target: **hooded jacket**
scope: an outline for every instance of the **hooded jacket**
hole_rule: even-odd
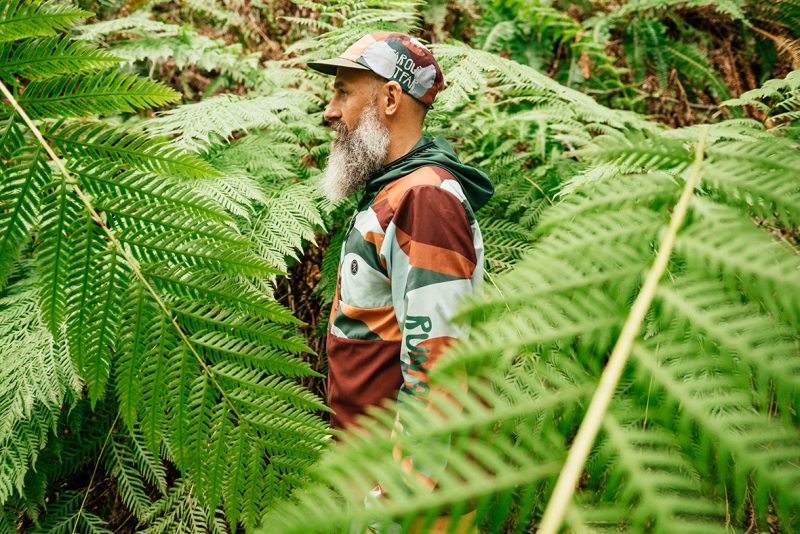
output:
[[[327,340],[328,364],[328,402],[333,411],[332,426],[341,429],[353,425],[357,416],[389,399],[397,399],[400,405],[406,402],[424,402],[430,389],[428,373],[445,348],[465,332],[451,321],[460,299],[478,289],[483,277],[483,241],[474,213],[491,198],[493,187],[487,175],[461,163],[445,139],[423,137],[407,154],[380,169],[370,177],[344,239],[340,257],[336,296],[333,303]]]

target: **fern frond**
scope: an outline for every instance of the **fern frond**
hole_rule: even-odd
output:
[[[122,112],[133,112],[139,109],[159,106],[179,100],[180,94],[161,83],[134,75],[114,70],[88,75],[64,75],[31,82],[20,97],[19,102],[33,118],[77,117]]]
[[[138,403],[141,393],[141,379],[140,374],[145,358],[146,352],[149,348],[148,339],[149,327],[157,314],[156,304],[140,282],[136,281],[131,284],[123,299],[123,314],[119,336],[115,373],[115,387],[119,404],[119,410],[123,421],[129,429],[135,429],[138,418]]]
[[[536,234],[545,233],[557,225],[597,211],[628,209],[652,203],[659,206],[671,205],[678,196],[679,190],[674,179],[666,173],[655,172],[651,174],[625,176],[625,180],[612,179],[601,183],[597,183],[570,196],[543,215],[536,230]]]
[[[244,340],[226,335],[221,332],[202,332],[196,335],[191,340],[195,347],[212,362],[224,360],[232,361],[251,368],[261,370],[267,373],[275,373],[287,376],[322,376],[311,369],[308,363],[298,359],[289,359],[282,353],[272,350],[262,348],[259,344],[254,344]]]
[[[800,436],[796,429],[753,409],[750,394],[733,375],[721,371],[720,365],[713,356],[688,360],[681,356],[685,354],[703,354],[703,350],[677,330],[671,330],[635,346],[632,355],[636,368],[646,372],[647,376],[639,375],[640,380],[656,391],[662,391],[672,399],[680,400],[681,412],[674,411],[674,404],[661,402],[653,411],[668,424],[680,423],[697,429],[699,438],[696,455],[700,460],[706,475],[713,475],[724,481],[730,477],[733,496],[737,505],[743,504],[748,480],[751,476],[758,480],[758,486],[753,488],[755,509],[762,520],[766,520],[770,491],[778,496],[777,509],[782,521],[791,524],[793,511],[798,507],[797,489],[800,485],[800,472],[793,463],[800,457]]]
[[[787,74],[784,79],[772,79],[765,82],[761,87],[745,92],[737,98],[728,100],[722,103],[725,106],[737,106],[752,105],[769,110],[782,103],[785,99],[793,97],[800,89],[800,70],[796,70]]]
[[[477,504],[477,521],[495,521],[494,531],[499,530],[510,502],[510,489],[520,485],[526,488],[522,493],[533,496],[541,480],[555,474],[555,457],[561,454],[561,446],[543,447],[543,440],[532,439],[542,429],[537,421],[549,420],[561,407],[583,399],[586,384],[567,384],[553,370],[532,363],[512,369],[507,377],[494,373],[469,380],[469,394],[460,385],[441,386],[453,395],[431,395],[434,409],[411,407],[410,428],[391,437],[389,430],[394,424],[392,415],[382,414],[361,432],[345,435],[343,445],[333,449],[314,470],[316,482],[298,493],[295,501],[282,503],[265,516],[261,531],[292,532],[331,532],[364,527],[375,520],[372,528],[382,531],[390,528],[407,529],[416,521],[418,527],[428,524],[441,512],[450,509],[456,517],[465,512],[467,504]],[[449,462],[448,470],[437,472],[437,492],[430,493],[415,476],[402,467],[402,462],[390,459],[393,447],[396,452],[426,463]],[[368,499],[369,506],[362,501],[377,481],[384,487],[385,498]],[[486,440],[494,424],[507,424],[507,432],[492,437],[490,445]]]
[[[129,436],[130,449],[133,455],[133,459],[142,477],[151,485],[155,487],[164,495],[167,491],[167,476],[165,467],[160,458],[152,454],[146,447],[138,429],[134,429]]]
[[[782,406],[800,405],[800,364],[794,356],[798,349],[797,342],[792,340],[792,330],[771,320],[753,305],[743,305],[730,298],[728,292],[718,282],[706,281],[702,278],[682,277],[671,286],[659,288],[658,298],[662,305],[662,312],[666,320],[670,319],[688,331],[695,331],[706,337],[710,350],[728,356],[731,361],[742,361],[752,369],[753,382],[758,384],[756,391],[760,394],[761,406],[769,406],[773,394],[777,396]],[[789,412],[780,414],[784,416],[790,416]]]
[[[115,480],[123,502],[134,514],[138,518],[142,518],[148,510],[152,504],[147,492],[144,482],[144,478],[140,472],[133,452],[124,439],[117,437],[110,440],[107,450],[104,456],[106,469]]]
[[[155,35],[178,35],[180,26],[151,19],[151,10],[145,7],[137,10],[124,17],[119,17],[108,20],[103,20],[90,24],[79,26],[74,29],[78,35],[78,39],[94,42],[100,41],[114,34],[127,31]]]
[[[767,219],[777,218],[778,221],[788,225],[800,224],[800,186],[790,175],[800,164],[800,155],[782,139],[772,139],[768,142],[736,142],[722,143],[709,149],[709,162],[703,178],[725,198],[753,211],[755,215]]]
[[[301,322],[292,315],[290,311],[267,294],[257,292],[243,293],[239,284],[230,278],[216,273],[199,271],[195,272],[178,265],[172,266],[156,265],[146,273],[148,278],[160,289],[167,291],[177,297],[184,297],[225,307],[229,306],[239,310],[244,311],[264,320],[282,324],[300,324]]]
[[[208,532],[212,534],[226,534],[228,531],[222,519],[216,515],[216,511],[209,510],[200,503],[196,497],[194,487],[185,479],[178,479],[165,497],[154,503],[145,516],[146,528],[138,531],[145,534],[190,534],[198,532]]]
[[[93,71],[107,67],[119,62],[118,58],[107,52],[89,44],[78,41],[74,41],[65,36],[53,36],[39,39],[26,40],[15,47],[11,42],[0,46],[0,77],[10,78],[14,76],[22,76],[29,79],[48,78],[59,75]]]
[[[71,299],[68,295],[67,310],[69,317],[68,333],[73,347],[72,356],[88,387],[89,397],[93,404],[105,396],[105,389],[111,370],[112,355],[115,351],[117,335],[122,311],[121,298],[130,282],[130,268],[116,248],[109,250],[104,241],[99,240],[92,221],[86,221],[86,242],[85,249],[78,253],[73,247],[73,261],[79,264],[77,272],[82,272],[84,277],[74,286],[77,296]]]
[[[88,534],[112,534],[111,530],[105,528],[105,522],[99,517],[83,509],[83,493],[69,491],[62,494],[57,501],[52,503],[48,508],[45,514],[45,520],[36,528],[32,529],[32,534],[71,534],[75,533]]]
[[[147,136],[111,127],[101,122],[93,123],[59,123],[54,124],[42,133],[45,138],[66,154],[79,161],[86,162],[109,161],[139,169],[146,170],[163,175],[174,175],[190,177],[203,177],[216,176],[217,172],[207,163],[196,156],[179,149],[162,140],[154,140]]]
[[[181,321],[196,331],[214,332],[231,334],[241,341],[253,343],[265,347],[272,347],[293,354],[308,353],[312,352],[302,337],[295,331],[287,326],[266,321],[261,318],[252,316],[248,313],[241,313],[235,309],[224,309],[209,306],[207,302],[194,302],[175,299],[169,303],[170,310],[179,315]]]
[[[0,289],[4,288],[21,248],[30,240],[30,229],[38,220],[39,203],[43,190],[49,179],[50,172],[47,166],[44,150],[39,146],[21,148],[13,154],[7,166],[0,171],[1,184],[0,189]]]
[[[724,532],[725,507],[719,500],[710,500],[704,490],[699,473],[695,472],[691,464],[683,455],[678,443],[670,433],[651,424],[646,430],[638,420],[622,423],[631,417],[620,407],[620,419],[613,413],[606,414],[603,423],[604,438],[601,443],[597,457],[592,459],[596,472],[603,472],[612,464],[611,476],[602,481],[605,501],[623,504],[633,509],[625,515],[625,527],[634,531],[649,530],[656,532],[689,532],[697,533]],[[633,406],[627,406],[633,412],[639,411]]]
[[[268,259],[276,268],[286,271],[288,266],[286,258],[298,259],[298,252],[302,250],[303,242],[315,242],[315,232],[324,225],[316,203],[321,193],[315,187],[306,183],[299,183],[284,187],[276,187],[259,211],[258,217],[251,224],[251,237],[260,244],[261,254]]]
[[[207,150],[210,145],[228,140],[234,132],[259,128],[285,128],[287,124],[308,122],[307,101],[295,93],[287,93],[267,96],[243,97],[225,94],[205,99],[200,102],[179,107],[163,113],[146,124],[147,131],[153,136],[167,136],[178,135],[174,142],[180,147],[194,151]]]
[[[260,505],[261,499],[264,492],[262,474],[265,468],[263,455],[253,440],[249,439],[251,432],[246,422],[243,422],[232,431],[229,446],[229,461],[223,488],[226,518],[230,524],[235,524],[241,521],[247,529],[252,529],[260,522],[263,510]]]
[[[800,324],[800,316],[796,304],[799,298],[800,276],[799,263],[795,251],[784,243],[774,240],[748,222],[743,221],[736,211],[726,207],[698,201],[696,211],[702,222],[685,232],[676,243],[677,250],[683,252],[689,264],[709,271],[715,277],[721,276],[742,282],[737,287],[754,301],[759,302],[796,328]]]
[[[26,267],[21,269],[0,297],[0,337],[6,341],[0,354],[0,503],[5,503],[13,493],[24,495],[25,481],[31,470],[36,468],[43,449],[56,429],[63,404],[80,391],[81,384],[73,369],[64,343],[55,343],[40,319],[35,279]]]
[[[233,388],[241,388],[245,391],[249,391],[270,396],[275,399],[279,399],[297,408],[322,411],[330,411],[323,402],[315,395],[296,383],[277,376],[265,376],[260,372],[246,368],[228,361],[215,364],[212,368],[213,372],[218,376],[223,384],[229,384]],[[235,391],[231,394],[235,397]]]
[[[8,42],[27,38],[52,35],[59,31],[67,29],[76,22],[94,14],[77,8],[66,2],[56,2],[52,1],[44,2],[24,0],[4,0],[0,5],[0,42]]]
[[[137,401],[136,411],[145,444],[155,454],[159,449],[164,435],[166,418],[165,402],[169,397],[167,389],[168,355],[172,354],[179,342],[177,334],[167,318],[160,314],[156,314],[146,325],[143,333],[145,348],[141,363],[138,370],[138,376],[134,375],[128,380],[134,380],[138,378],[140,384],[145,384],[137,398],[127,400],[128,406]],[[130,373],[137,373],[137,369],[132,369]],[[128,412],[133,410],[129,407]]]
[[[512,267],[514,263],[520,259],[524,253],[530,250],[530,232],[522,226],[510,221],[499,219],[480,220],[480,225],[482,236],[485,242],[487,271],[494,273],[504,272]]]
[[[224,239],[233,239],[236,234],[232,229],[222,230],[220,222],[229,225],[232,221],[219,204],[194,191],[193,187],[184,181],[165,178],[156,178],[148,172],[127,169],[120,165],[101,161],[83,165],[71,165],[70,169],[89,193],[110,203],[123,198],[134,204],[148,203],[155,204],[172,211],[173,215],[179,210],[207,220],[211,231],[205,232],[200,229],[196,230],[197,235],[218,235],[221,231]],[[159,223],[169,225],[166,220]],[[131,210],[134,215],[137,210]]]
[[[62,180],[46,185],[43,192],[43,207],[41,216],[40,231],[38,237],[39,243],[36,259],[41,273],[39,281],[42,313],[42,318],[55,338],[59,335],[66,308],[70,278],[69,264],[74,256],[69,232],[75,225],[79,217],[84,212],[84,207],[72,193],[71,187],[62,176]]]
[[[4,113],[0,112],[0,157],[6,160],[10,160],[13,153],[21,148],[25,143],[20,126],[21,121],[16,111],[12,113]]]

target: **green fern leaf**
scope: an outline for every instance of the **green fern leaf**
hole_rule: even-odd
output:
[[[6,160],[11,160],[13,153],[21,148],[25,143],[20,126],[21,120],[16,112],[7,114],[0,112],[0,157]]]
[[[800,312],[797,308],[800,284],[800,274],[796,252],[783,243],[771,239],[764,233],[745,220],[733,209],[704,202],[696,201],[696,212],[703,222],[694,226],[682,235],[676,244],[677,248],[684,253],[689,264],[708,270],[716,276],[720,274],[742,280],[741,289],[755,301],[761,302],[794,327],[800,326]]]
[[[77,21],[93,15],[93,13],[76,8],[69,3],[57,2],[46,2],[22,0],[3,0],[0,4],[0,42],[6,42],[28,38],[55,34],[58,31],[66,29]]]
[[[123,502],[134,514],[138,518],[142,518],[146,513],[152,504],[148,496],[143,477],[138,468],[134,454],[130,447],[123,438],[117,437],[110,440],[107,451],[104,456],[106,468],[109,473],[115,480]]]
[[[145,126],[149,134],[160,137],[176,135],[175,144],[182,148],[196,151],[208,149],[210,145],[226,141],[237,131],[261,128],[285,129],[287,124],[295,125],[310,122],[307,108],[312,103],[309,99],[295,93],[243,98],[233,95],[225,94],[205,99],[198,103],[185,105],[165,112],[155,119],[150,120]]]
[[[48,507],[45,520],[36,528],[32,529],[32,534],[71,534],[75,533],[88,534],[112,534],[111,530],[105,528],[105,522],[97,516],[83,509],[83,492],[68,491],[63,493],[59,498]]]
[[[115,371],[115,385],[120,413],[124,422],[129,429],[136,429],[138,402],[141,392],[141,379],[140,374],[148,346],[148,327],[155,319],[157,312],[155,305],[143,285],[139,281],[134,281],[125,296],[124,300]]]
[[[198,451],[191,452],[192,444],[204,443],[202,440],[194,440],[191,435],[192,429],[203,428],[203,421],[193,416],[190,404],[190,398],[193,388],[193,383],[199,373],[202,380],[206,380],[205,373],[201,373],[200,363],[185,344],[181,343],[177,349],[168,355],[156,355],[160,358],[167,356],[168,360],[165,384],[169,384],[172,391],[167,399],[162,399],[166,406],[168,424],[170,429],[169,440],[170,449],[177,465],[182,470],[187,470],[190,465],[190,460]]]
[[[165,497],[154,503],[145,516],[145,523],[149,523],[148,527],[137,531],[146,534],[160,534],[206,532],[213,534],[225,534],[227,530],[222,520],[216,515],[216,511],[209,510],[201,504],[195,494],[195,489],[186,479],[178,479]]]
[[[145,78],[115,70],[88,75],[64,75],[31,82],[20,97],[19,102],[33,118],[77,117],[122,112],[133,112],[139,109],[159,106],[179,100],[180,94],[159,82],[155,82]]]
[[[73,257],[72,244],[69,233],[85,208],[74,196],[71,190],[72,186],[63,179],[45,187],[43,197],[42,220],[38,237],[39,245],[36,258],[41,274],[39,282],[43,320],[55,338],[59,334],[65,312],[71,273],[69,267]]]
[[[258,369],[268,373],[276,373],[286,376],[324,376],[312,370],[308,363],[298,359],[290,358],[278,351],[267,349],[258,344],[227,335],[222,332],[200,332],[194,335],[191,340],[194,347],[211,362],[224,361],[232,361],[253,369]]]
[[[256,317],[280,324],[301,324],[302,322],[295,318],[290,311],[267,294],[259,291],[252,291],[248,293],[242,293],[240,285],[230,278],[217,273],[202,271],[193,271],[179,265],[172,266],[154,265],[147,273],[148,278],[161,290],[169,291],[172,295],[207,302],[224,308],[230,306],[236,309],[252,314]]]
[[[69,399],[80,392],[81,384],[73,369],[64,343],[55,343],[40,319],[35,278],[30,274],[29,264],[15,272],[11,283],[0,296],[0,337],[6,340],[0,355],[0,503],[6,503],[13,494],[24,495],[33,469],[41,471],[44,467],[40,461],[45,445],[51,443],[51,433],[56,432],[63,404],[73,404]]]
[[[672,404],[660,403],[657,415],[669,423],[679,417],[683,424],[691,425],[699,431],[698,455],[707,475],[716,475],[721,481],[731,477],[734,497],[738,505],[743,502],[748,479],[751,475],[759,481],[754,496],[758,516],[765,520],[768,512],[769,493],[773,490],[780,496],[778,511],[785,524],[791,524],[792,510],[798,506],[797,488],[800,483],[800,471],[791,465],[800,458],[800,434],[792,427],[753,410],[750,395],[732,375],[723,373],[714,356],[690,361],[680,359],[682,354],[702,354],[702,349],[692,342],[684,340],[683,332],[673,330],[636,345],[632,353],[636,367],[646,372],[647,376],[640,374],[638,379],[650,385],[644,387],[660,389],[681,402],[681,414],[676,413]]]
[[[119,62],[119,59],[107,52],[86,43],[72,40],[65,36],[53,36],[39,39],[27,40],[16,46],[10,43],[0,45],[0,76],[10,80],[15,76],[21,76],[32,80],[51,77],[64,74],[72,74],[92,71],[104,68]]]
[[[163,438],[166,419],[165,400],[169,398],[167,388],[168,356],[178,345],[177,334],[167,318],[159,313],[147,326],[145,355],[139,371],[140,383],[148,385],[141,390],[138,409],[140,423],[144,441],[150,450],[156,455]]]
[[[707,342],[712,344],[711,350],[730,356],[731,361],[742,361],[753,370],[752,377],[757,384],[762,406],[769,406],[773,395],[777,396],[781,406],[800,405],[800,364],[794,356],[798,349],[797,343],[792,340],[792,329],[777,324],[758,310],[755,305],[743,305],[730,298],[725,288],[716,282],[683,277],[671,287],[660,287],[658,298],[663,303],[665,319],[670,319],[687,330],[701,331],[707,338]]]
[[[4,287],[12,270],[21,248],[30,238],[30,229],[38,218],[40,194],[50,178],[44,150],[38,146],[17,150],[7,166],[0,171],[0,243],[0,289]]]
[[[684,457],[676,440],[665,429],[651,427],[644,429],[640,420],[624,424],[614,414],[606,414],[603,424],[605,437],[597,457],[592,460],[599,472],[605,471],[610,463],[615,464],[610,477],[602,482],[608,502],[621,502],[633,509],[625,515],[626,528],[636,531],[670,532],[677,531],[697,534],[727,531],[722,525],[725,518],[724,504],[718,501],[712,501],[705,495],[699,474],[694,472],[690,462]],[[630,418],[622,408],[617,408],[624,420]],[[634,414],[638,408],[627,406]]]

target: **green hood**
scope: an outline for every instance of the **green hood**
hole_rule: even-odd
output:
[[[474,213],[486,204],[493,194],[494,188],[488,176],[481,171],[460,162],[453,149],[445,139],[441,136],[434,138],[424,136],[410,151],[400,158],[376,171],[368,180],[364,194],[359,203],[359,210],[363,210],[371,204],[377,194],[387,185],[396,179],[406,175],[421,167],[430,166],[438,166],[450,172],[459,182]]]

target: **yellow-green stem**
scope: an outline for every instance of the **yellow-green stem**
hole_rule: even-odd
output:
[[[665,271],[672,253],[677,234],[683,223],[700,174],[708,131],[708,126],[702,126],[696,148],[694,161],[680,198],[674,209],[668,229],[653,264],[633,305],[593,396],[586,414],[581,423],[544,514],[538,533],[543,534],[556,534],[560,528],[598,432],[612,399],[645,315],[651,304],[661,278]]]

